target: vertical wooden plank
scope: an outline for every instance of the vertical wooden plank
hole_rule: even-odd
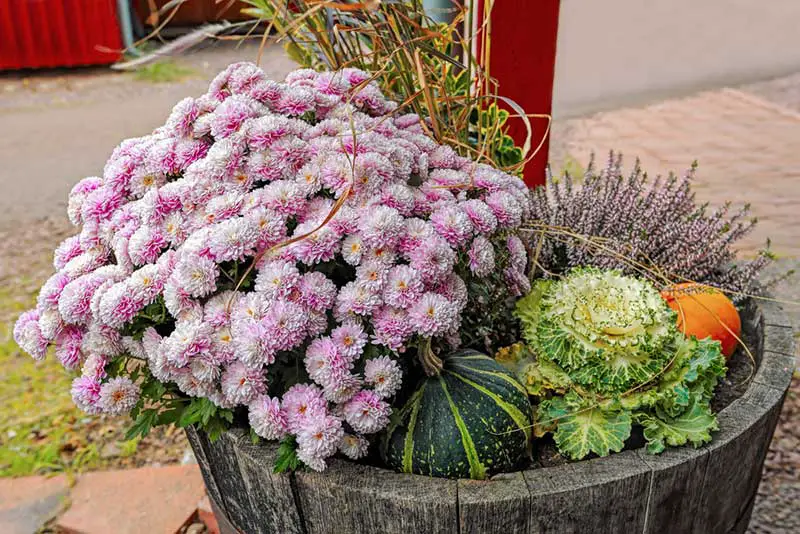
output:
[[[479,7],[478,13],[482,14],[488,6],[492,6],[490,27],[491,35],[490,39],[483,38],[482,47],[488,47],[489,57],[489,74],[499,82],[498,91],[500,95],[511,99],[524,109],[526,114],[550,114],[552,109],[552,97],[554,80],[560,0],[474,0]],[[549,150],[549,137],[544,140],[539,152],[524,168],[524,180],[529,187],[544,184]],[[531,150],[535,150],[544,136],[547,120],[540,118],[531,118],[533,133]],[[511,135],[520,146],[524,142],[527,132],[522,119],[512,117],[509,121]],[[500,106],[509,110],[513,116],[517,113],[499,101]]]
[[[643,532],[652,473],[649,466],[643,462],[635,451],[625,451],[611,456],[546,469],[525,471],[524,476],[531,492],[531,506],[530,533],[590,533]],[[552,483],[551,489],[540,480],[544,476],[549,477]]]
[[[682,447],[669,449],[658,455],[647,454],[643,449],[636,451],[639,456],[653,471],[648,502],[646,523],[644,529],[645,533],[659,534],[663,532],[667,524],[672,532],[690,532],[702,493],[708,455],[706,450]]]
[[[218,505],[216,506],[224,507],[220,491],[218,487],[214,476],[215,468],[211,464],[206,453],[203,445],[204,439],[193,426],[185,428],[186,434],[200,468],[206,487],[210,499]]]
[[[773,388],[754,382],[742,398],[737,400],[718,414],[719,430],[714,436],[714,440],[707,446],[708,460],[702,494],[698,509],[703,512],[696,515],[692,531],[698,534],[729,533],[749,511],[760,480],[764,459],[780,412],[785,391]]]
[[[530,511],[530,492],[521,472],[498,475],[487,481],[471,480],[458,480],[459,525],[461,534],[479,534],[495,532],[505,534],[525,534],[529,531]]]
[[[396,473],[388,470],[333,459],[324,473],[304,471],[296,473],[295,478],[303,515],[308,534],[409,534],[414,533],[437,534],[456,534],[458,530],[457,497],[457,481]]]
[[[220,503],[225,510],[230,521],[239,529],[244,529],[245,525],[250,525],[256,509],[251,503],[247,492],[242,482],[242,476],[235,450],[237,441],[234,433],[228,432],[212,443],[203,433],[198,433],[202,440],[203,447],[209,462],[212,467],[215,480],[220,493],[221,499]],[[256,514],[260,515],[263,511],[259,510]]]
[[[248,497],[250,514],[240,526],[246,534],[303,534],[304,530],[293,492],[291,474],[276,474],[272,472],[277,454],[277,446],[273,444],[252,445],[247,436],[242,433],[234,450],[238,461],[241,482]]]

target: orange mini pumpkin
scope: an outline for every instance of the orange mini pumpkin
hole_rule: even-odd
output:
[[[723,354],[727,360],[733,353],[738,343],[737,337],[741,337],[741,321],[738,313],[732,301],[720,291],[710,287],[695,283],[681,283],[663,290],[661,294],[671,308],[677,312],[678,316],[677,320],[679,329],[688,336],[694,335],[699,339],[710,337],[721,342]]]

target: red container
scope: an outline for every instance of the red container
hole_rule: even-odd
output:
[[[0,70],[102,64],[110,64],[120,59],[122,46],[115,0],[0,0]]]

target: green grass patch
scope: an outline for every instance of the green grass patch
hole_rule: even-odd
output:
[[[13,317],[34,305],[34,296],[16,294],[10,289],[2,288],[0,292],[0,304],[3,320],[0,328],[0,406],[0,477],[20,476],[58,472],[72,473],[101,467],[105,462],[101,454],[102,443],[95,438],[103,433],[103,425],[109,426],[109,422],[83,413],[71,402],[70,388],[74,374],[65,370],[51,353],[44,362],[37,362],[18,348],[12,337]],[[135,455],[137,443],[117,442],[124,455]]]
[[[197,76],[198,73],[193,69],[179,64],[171,60],[164,60],[148,64],[136,70],[134,74],[136,79],[152,83],[168,83],[180,81],[189,78]]]

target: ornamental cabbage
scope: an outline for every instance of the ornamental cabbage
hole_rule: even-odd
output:
[[[602,456],[621,451],[634,423],[643,426],[648,452],[659,453],[667,446],[700,445],[711,440],[710,432],[718,428],[709,404],[718,378],[725,375],[725,362],[718,342],[685,337],[676,327],[676,316],[649,282],[611,271],[583,268],[574,270],[560,280],[539,280],[528,295],[518,301],[516,312],[521,324],[525,346],[519,344],[498,353],[498,360],[514,371],[538,402],[535,424],[536,435],[552,432],[559,450],[569,458],[580,459],[592,453]]]

